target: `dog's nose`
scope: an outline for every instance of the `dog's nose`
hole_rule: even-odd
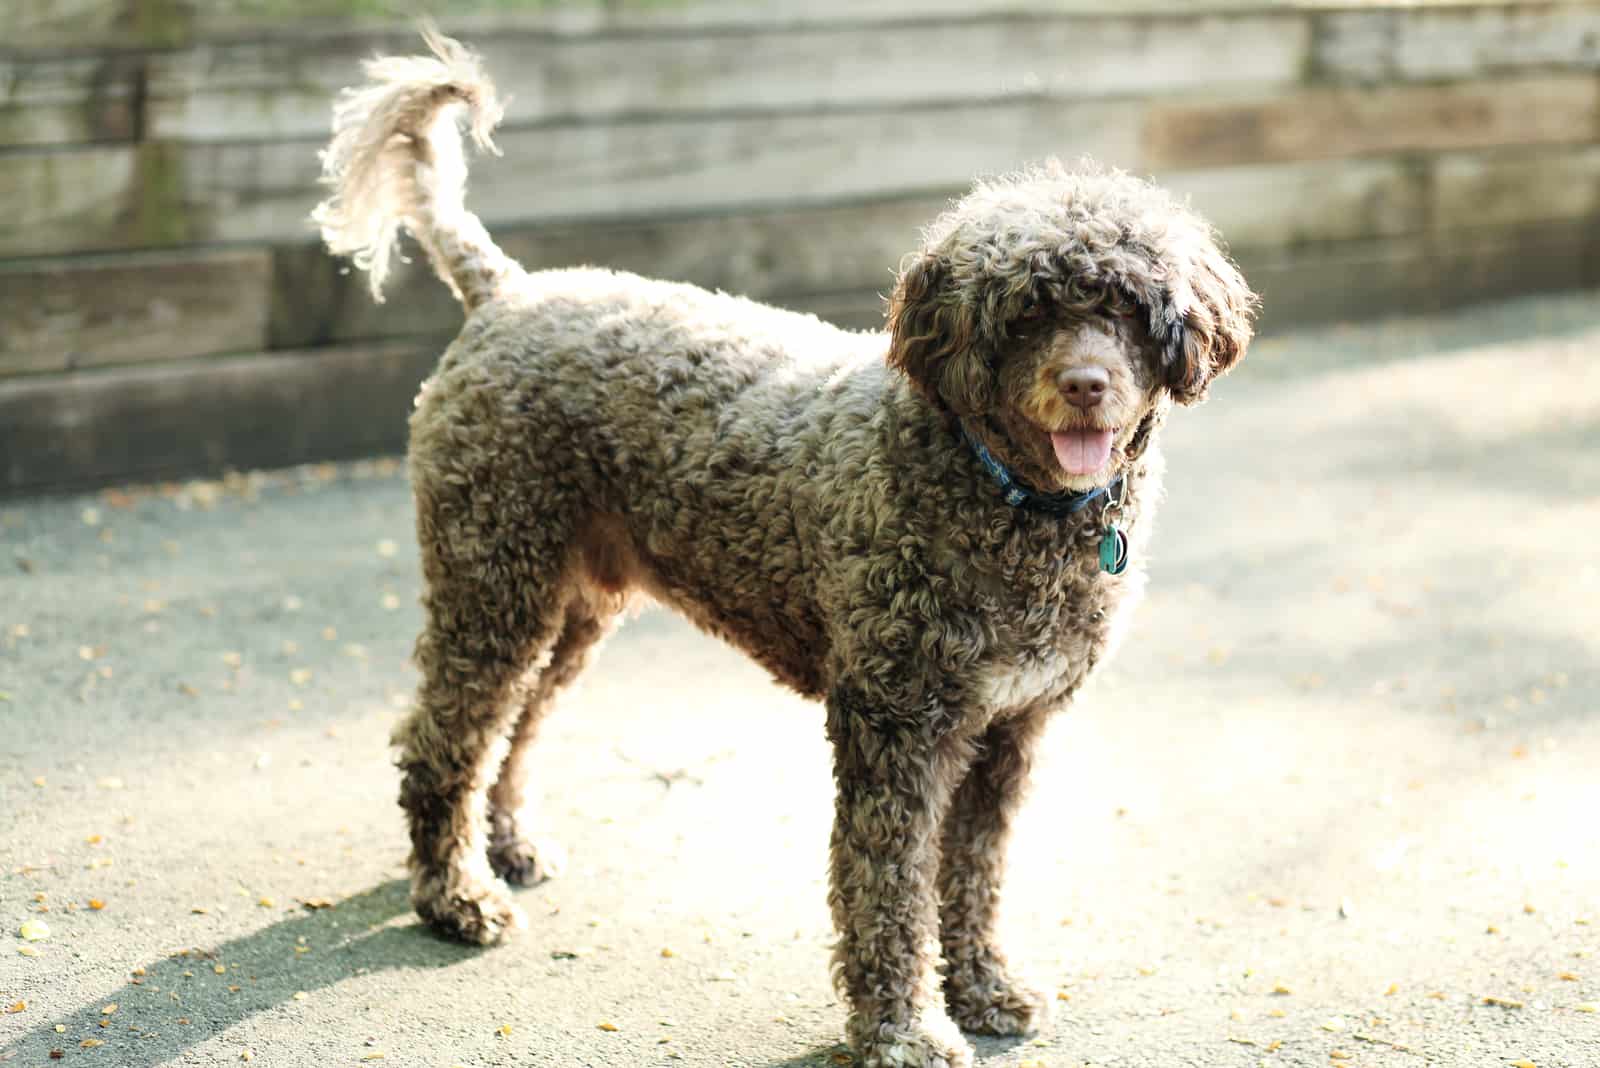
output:
[[[1091,366],[1065,370],[1059,373],[1056,380],[1058,387],[1069,403],[1082,409],[1088,409],[1101,404],[1109,384],[1109,374],[1104,368]]]

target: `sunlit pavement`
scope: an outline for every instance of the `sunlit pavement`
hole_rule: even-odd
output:
[[[1176,413],[1166,440],[1172,476],[1152,559],[1152,592],[1120,657],[1053,728],[1013,850],[1006,921],[1014,957],[1055,997],[1056,1021],[1039,1041],[980,1041],[980,1064],[1000,1066],[1593,1066],[1600,1058],[1600,310],[1591,296],[1516,303],[1430,321],[1320,331],[1262,343],[1201,409]],[[385,737],[415,679],[405,660],[419,619],[407,490],[392,461],[131,493],[0,503],[0,1062],[153,1065],[833,1065],[844,1015],[828,987],[824,876],[831,790],[820,710],[781,692],[745,661],[659,611],[630,623],[548,725],[536,762],[549,829],[573,854],[565,877],[519,895],[532,928],[510,946],[482,952],[443,943],[419,928],[404,899],[404,842]],[[28,922],[47,924],[48,938],[19,938]]]

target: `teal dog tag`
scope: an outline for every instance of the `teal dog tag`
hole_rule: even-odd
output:
[[[1119,575],[1125,571],[1128,558],[1128,542],[1125,534],[1113,524],[1106,528],[1099,545],[1099,560],[1101,571],[1113,575]]]

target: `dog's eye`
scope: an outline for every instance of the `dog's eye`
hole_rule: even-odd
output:
[[[1036,295],[1030,294],[1024,295],[1019,313],[1019,318],[1029,320],[1038,318],[1043,313],[1043,305]]]

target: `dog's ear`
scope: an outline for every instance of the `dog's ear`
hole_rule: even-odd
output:
[[[1253,319],[1258,300],[1236,267],[1210,239],[1195,240],[1184,257],[1186,267],[1171,280],[1166,293],[1166,344],[1162,362],[1162,380],[1179,404],[1192,405],[1203,400],[1212,381],[1240,361],[1253,335]]]
[[[996,386],[994,372],[983,353],[974,313],[950,281],[949,267],[935,254],[920,254],[904,263],[891,298],[888,316],[890,340],[887,363],[905,373],[917,389],[933,404],[961,415],[973,414],[990,408]]]

